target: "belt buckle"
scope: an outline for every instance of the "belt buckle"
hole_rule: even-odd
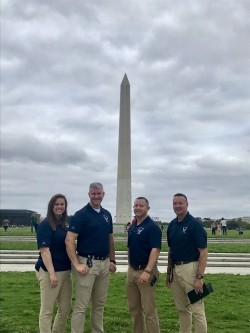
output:
[[[107,258],[100,256],[94,256],[94,259],[103,261],[103,260],[107,259]]]
[[[144,270],[145,266],[146,265],[139,265],[139,270]]]

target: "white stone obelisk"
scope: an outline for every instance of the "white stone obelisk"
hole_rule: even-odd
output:
[[[132,216],[131,215],[132,210],[131,201],[131,136],[130,113],[130,85],[126,74],[125,74],[121,84],[120,91],[120,108],[119,131],[118,156],[117,188],[116,213],[116,223],[126,224],[131,221]]]

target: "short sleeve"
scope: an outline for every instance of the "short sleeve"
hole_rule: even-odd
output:
[[[207,248],[207,234],[202,225],[201,225],[198,221],[195,227],[194,237],[195,239],[195,244],[197,248]]]
[[[78,234],[80,234],[83,224],[84,216],[85,215],[81,214],[78,210],[72,218],[69,226],[68,231]]]
[[[37,243],[38,249],[42,247],[46,247],[50,248],[51,244],[52,233],[52,229],[49,223],[45,221],[39,224],[37,231]]]
[[[153,225],[150,231],[149,236],[149,240],[151,248],[161,248],[161,243],[162,233],[159,227],[155,224],[156,225]]]
[[[113,224],[112,220],[113,222],[112,217],[110,213],[110,220],[111,218],[110,227],[110,234],[113,234]]]

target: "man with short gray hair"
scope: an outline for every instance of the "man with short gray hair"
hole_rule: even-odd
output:
[[[88,204],[80,210],[75,213],[70,223],[66,239],[66,247],[68,255],[72,263],[72,272],[75,276],[76,282],[76,288],[75,305],[73,311],[71,322],[71,333],[83,333],[84,328],[86,309],[91,298],[92,306],[90,320],[91,328],[93,333],[103,333],[103,314],[107,296],[109,277],[109,272],[116,272],[115,250],[113,232],[112,216],[108,211],[101,207],[101,203],[105,195],[102,184],[96,182],[90,184],[88,193],[90,200]],[[77,239],[77,246],[75,249],[75,242]]]

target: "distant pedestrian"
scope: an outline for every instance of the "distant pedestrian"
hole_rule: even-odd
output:
[[[131,224],[129,221],[126,226],[126,233],[127,237],[126,237],[128,241],[128,235],[129,229],[131,225]]]
[[[127,234],[131,225],[131,223],[129,221],[126,226],[126,230]]]
[[[219,222],[218,221],[217,228],[218,235],[221,235],[221,223]]]
[[[239,234],[239,235],[243,235],[243,233],[244,229],[242,228],[237,228],[237,230]]]
[[[10,224],[8,219],[7,218],[6,216],[5,219],[3,221],[3,227],[5,232],[7,232],[7,230]]]
[[[36,213],[33,213],[31,217],[31,231],[33,234],[33,229],[35,229],[36,234],[37,232],[38,225],[37,220]]]
[[[211,226],[212,234],[212,235],[216,235],[216,227],[215,222],[212,222]]]
[[[223,235],[227,235],[227,222],[222,216],[221,223]]]

